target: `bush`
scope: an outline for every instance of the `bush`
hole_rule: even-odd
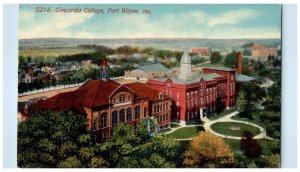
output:
[[[243,150],[246,156],[250,158],[254,158],[260,156],[262,152],[262,149],[260,145],[257,140],[253,139],[253,134],[251,132],[247,131],[245,131],[242,138],[240,142],[241,150]]]

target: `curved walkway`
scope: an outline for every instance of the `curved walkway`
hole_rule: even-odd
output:
[[[203,125],[202,124],[199,124],[195,125],[184,125],[186,126],[181,125],[175,128],[171,128],[171,130],[167,132],[162,133],[164,134],[169,134],[181,128],[191,127],[198,126],[202,126],[203,128]],[[188,138],[191,139],[193,138]]]
[[[248,122],[239,120],[232,119],[232,117],[238,114],[240,112],[235,111],[225,116],[215,120],[209,120],[208,118],[204,118],[203,120],[204,122],[204,126],[203,126],[206,132],[207,131],[213,133],[213,134],[223,138],[227,138],[231,139],[240,140],[241,138],[242,137],[230,136],[221,134],[214,131],[210,128],[211,125],[218,122],[233,122],[242,123],[254,126],[255,127],[259,128],[260,132],[261,133],[255,136],[254,135],[254,139],[261,139],[263,138],[272,140],[272,138],[267,136],[266,131],[265,129],[260,126],[253,123]]]

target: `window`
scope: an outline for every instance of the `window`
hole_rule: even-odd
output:
[[[179,99],[179,93],[177,93],[177,99]]]
[[[118,114],[116,110],[112,112],[112,125],[116,125],[117,123],[117,116]]]
[[[144,117],[146,117],[147,113],[147,107],[144,107]]]
[[[140,117],[140,106],[139,105],[135,107],[135,119],[139,119]]]
[[[203,96],[203,89],[201,89],[200,92],[200,96]]]
[[[128,101],[132,100],[131,99],[131,95],[128,95]]]
[[[126,112],[127,110],[127,118],[126,116],[127,120],[126,118],[127,122],[132,120],[132,108],[127,108]]]
[[[206,90],[206,94],[209,94],[209,89],[207,88]]]
[[[159,111],[162,111],[162,104],[160,104],[159,107]]]
[[[122,95],[120,95],[119,99],[120,103],[125,101],[125,97],[122,93]]]
[[[231,76],[231,80],[234,80],[234,76],[232,74]]]
[[[176,106],[179,106],[179,102],[175,103],[178,105]]]
[[[97,118],[93,118],[93,130],[97,130]]]
[[[202,106],[203,104],[203,98],[200,98],[200,102]]]
[[[107,125],[106,126],[107,120],[107,113],[102,113],[101,116],[101,128],[105,128]]]
[[[166,110],[168,110],[168,103],[166,103]]]
[[[159,99],[163,99],[164,97],[163,98],[163,93],[161,91],[159,94]]]
[[[113,103],[116,103],[116,98],[113,98]]]
[[[123,109],[122,108],[119,112],[119,123],[124,123],[125,121],[125,110]]]

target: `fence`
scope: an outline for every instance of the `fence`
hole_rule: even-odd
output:
[[[52,86],[45,88],[29,91],[21,93],[18,94],[19,97],[26,96],[34,94],[47,92],[63,89],[67,88],[78,87],[85,83],[86,81],[85,82],[73,84],[69,84],[63,85]],[[125,76],[121,76],[117,77],[114,77],[109,79],[115,80],[119,79],[123,79],[124,77]]]

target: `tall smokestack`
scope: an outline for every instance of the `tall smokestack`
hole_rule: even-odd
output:
[[[237,57],[238,69],[237,70],[238,74],[241,74],[242,72],[242,54],[239,52],[238,51]]]

